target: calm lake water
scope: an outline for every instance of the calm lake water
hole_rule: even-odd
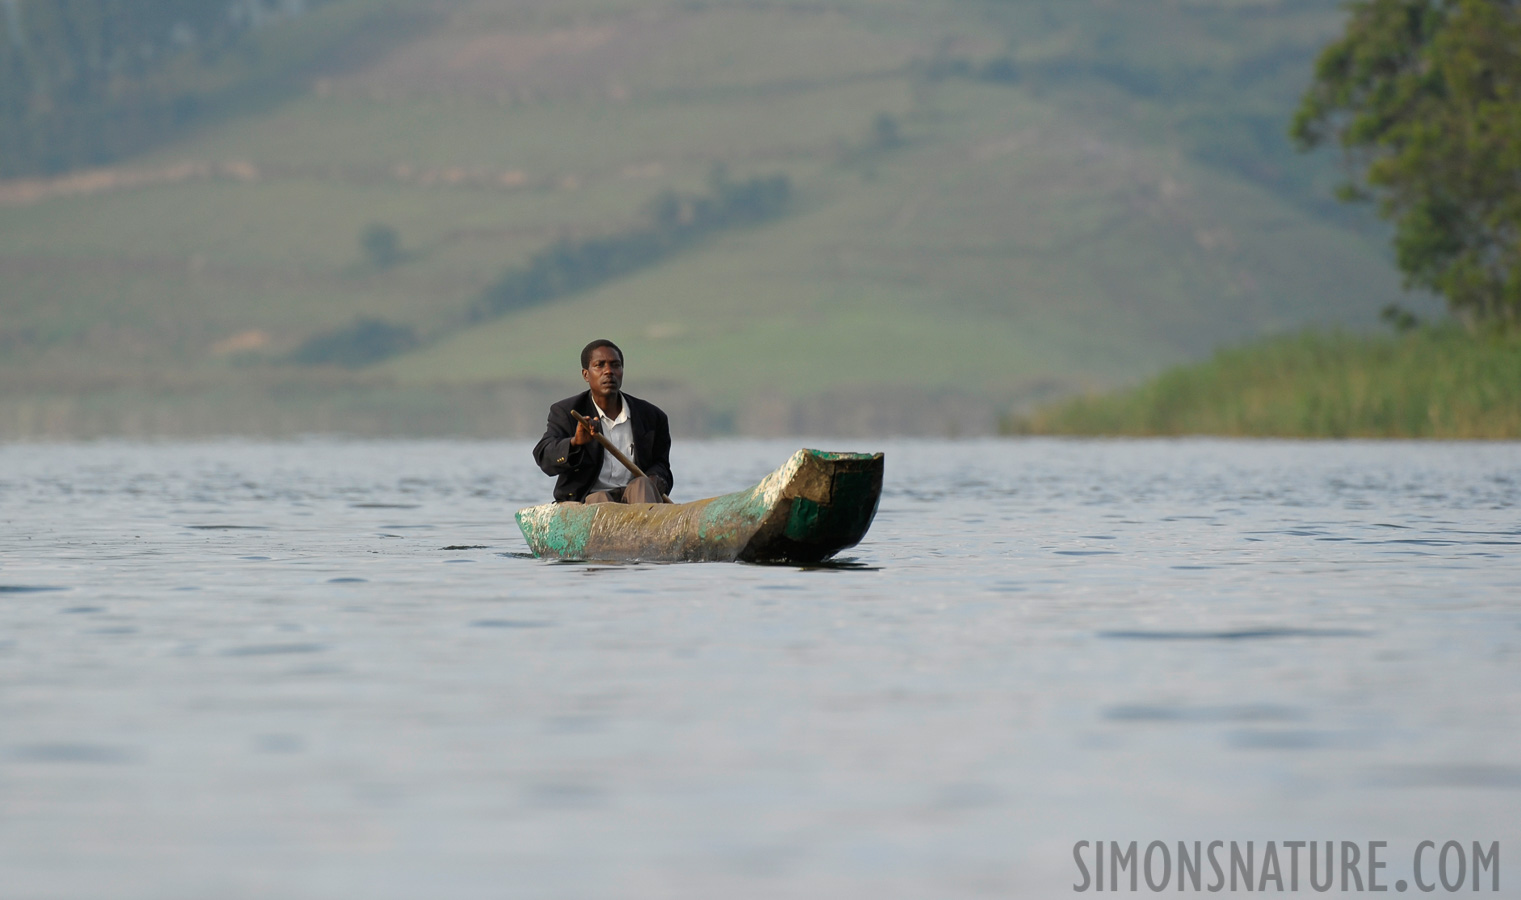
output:
[[[0,445],[0,897],[31,898],[920,898],[1072,896],[1075,841],[1389,841],[1383,883],[1406,877],[1419,840],[1501,841],[1507,891],[1521,877],[1521,444],[1184,441],[789,441],[679,442],[678,501],[748,486],[802,445],[887,452],[887,488],[873,531],[834,567],[553,564],[530,559],[511,513],[550,496],[524,442],[355,442]]]

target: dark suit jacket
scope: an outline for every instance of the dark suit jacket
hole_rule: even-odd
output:
[[[570,444],[578,423],[569,413],[573,409],[590,418],[597,418],[596,409],[589,390],[576,396],[555,403],[550,409],[545,433],[534,449],[534,460],[546,474],[558,476],[553,496],[557,502],[582,501],[596,482],[602,468],[605,451],[596,441],[579,447]],[[657,406],[624,393],[622,397],[631,415],[635,450],[632,460],[668,495],[673,485],[669,456],[671,441],[667,416]]]

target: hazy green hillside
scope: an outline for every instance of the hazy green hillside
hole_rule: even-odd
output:
[[[0,433],[303,430],[499,432],[534,428],[545,401],[578,385],[574,352],[591,336],[613,337],[629,352],[629,389],[671,406],[685,431],[991,431],[1000,413],[1072,390],[1126,381],[1241,338],[1320,322],[1367,323],[1399,290],[1378,238],[1352,227],[1320,199],[1328,161],[1294,158],[1280,134],[1314,52],[1339,26],[1335,0],[1110,3],[1097,0],[841,0],[830,2],[606,0],[395,2],[424,28],[362,65],[312,73],[309,87],[279,104],[222,121],[108,170],[38,182],[0,182]],[[735,179],[786,174],[793,197],[785,214],[753,227],[724,229],[593,289],[484,321],[469,315],[487,286],[555,241],[627,233],[661,191],[701,192],[716,162]],[[414,330],[418,349],[358,370],[297,365],[290,358],[303,342],[365,316]],[[358,239],[374,223],[395,228],[402,255],[390,266],[365,258]],[[258,35],[269,56],[305,39],[298,21]],[[352,24],[361,47],[366,27],[389,35],[370,16]]]

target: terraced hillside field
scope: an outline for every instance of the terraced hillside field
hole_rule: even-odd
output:
[[[575,352],[591,337],[612,337],[628,353],[628,390],[666,405],[683,432],[975,432],[995,429],[999,414],[1075,390],[1127,382],[1241,338],[1325,322],[1365,325],[1400,291],[1380,236],[1326,206],[1327,161],[1295,159],[1280,134],[1315,51],[1341,22],[1335,1],[921,0],[386,0],[357,17],[346,0],[258,37],[264,60],[289,62],[298,87],[104,170],[0,185],[0,435],[297,431],[527,433],[541,425],[544,403],[579,386]],[[656,196],[710,191],[716,165],[730,182],[784,174],[792,190],[781,214],[696,236],[646,264],[528,306],[481,315],[481,295],[503,275],[556,243],[630,234],[648,225]],[[369,319],[408,339],[362,365],[314,365],[298,351]],[[378,224],[400,237],[392,258],[365,255],[359,237]],[[333,52],[297,56],[318,34]]]

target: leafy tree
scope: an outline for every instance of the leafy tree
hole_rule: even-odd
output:
[[[360,368],[416,348],[421,341],[413,328],[372,317],[359,317],[352,324],[314,335],[301,344],[291,355],[292,362],[308,365],[333,365],[349,368]]]
[[[760,223],[784,213],[791,195],[791,181],[786,175],[760,176],[742,181],[733,180],[720,162],[710,171],[706,195],[664,190],[644,206],[640,222],[621,232],[590,238],[561,238],[533,255],[526,264],[509,268],[484,292],[471,309],[472,318],[480,320],[544,303],[590,288],[654,264],[717,231]]]
[[[399,232],[395,227],[382,223],[373,223],[361,231],[359,242],[362,252],[369,263],[376,268],[388,268],[403,259]]]
[[[1446,297],[1451,309],[1468,323],[1491,322],[1510,327],[1521,325],[1521,0],[1353,0],[1345,35],[1322,52],[1313,83],[1304,96],[1290,132],[1303,150],[1333,139],[1344,149],[1355,181],[1342,189],[1343,199],[1377,200],[1381,215],[1395,222],[1397,259],[1409,285],[1429,288]]]
[[[994,58],[988,61],[980,67],[977,74],[982,80],[997,83],[1014,84],[1020,80],[1020,72],[1017,64],[1011,56],[1005,55]]]

